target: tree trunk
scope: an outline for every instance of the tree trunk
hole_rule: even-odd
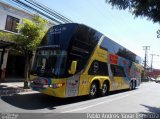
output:
[[[24,76],[27,81],[28,79],[29,67],[29,56],[27,54],[25,60],[25,65]]]
[[[31,63],[32,55],[28,53],[26,56],[25,63],[25,70],[24,74],[25,78],[24,84],[24,88],[27,89],[29,88],[28,85],[29,78],[30,72],[31,65],[30,67]]]
[[[32,55],[33,54],[29,53],[26,55],[25,64],[25,70],[24,75],[27,81],[29,78],[29,74],[31,69],[31,65]]]

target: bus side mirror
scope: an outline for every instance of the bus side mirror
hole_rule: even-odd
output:
[[[77,65],[77,61],[72,61],[71,66],[69,70],[69,74],[75,74]]]

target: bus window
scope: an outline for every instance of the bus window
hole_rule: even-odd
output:
[[[99,39],[100,39],[101,35],[99,32],[97,32],[94,30],[88,27],[81,25],[77,28],[77,30],[73,36],[72,39],[70,50],[69,59],[73,61],[77,61],[77,68],[76,73],[82,71],[80,70],[84,70],[83,69],[87,63],[86,61],[88,61],[90,56],[91,56],[92,53],[97,44]],[[69,64],[71,63],[71,61],[68,62],[70,62]],[[69,66],[70,66],[70,65],[67,65]]]
[[[126,77],[124,70],[125,69],[121,66],[119,66],[111,64],[111,69],[113,76],[122,77]]]
[[[88,72],[89,75],[97,75],[108,76],[108,70],[107,63],[101,62],[96,60],[94,61],[93,61],[90,68]]]
[[[117,55],[126,59],[128,59],[134,62],[139,63],[140,63],[140,59],[141,61],[140,57],[136,56],[137,55],[132,52],[128,50],[122,46],[110,39],[106,37],[105,37],[100,45],[101,48],[106,50]]]
[[[65,73],[65,66],[67,55],[66,51],[61,51],[57,50],[57,51],[49,49],[39,49],[37,52],[37,54],[35,58],[36,59],[36,63],[35,61],[33,66],[32,73],[35,74],[36,74],[40,76],[56,77],[60,77],[64,75]]]

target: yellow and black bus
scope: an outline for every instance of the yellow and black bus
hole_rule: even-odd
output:
[[[88,95],[92,98],[96,97],[98,95],[105,96],[111,91],[125,89],[134,89],[140,84],[142,68],[141,63],[140,57],[120,45],[97,31],[85,25],[74,23],[70,23],[66,24],[62,24],[51,27],[46,34],[42,40],[41,46],[37,48],[31,73],[30,78],[30,85],[32,89],[38,91],[42,93],[61,98]]]

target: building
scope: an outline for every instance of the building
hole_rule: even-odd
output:
[[[153,69],[152,71],[146,72],[146,77],[152,77],[156,79],[159,75],[160,77],[160,70],[158,69]]]
[[[10,41],[2,38],[0,36],[0,69],[1,67],[0,74],[0,79],[3,80],[7,78],[24,78],[24,72],[25,60],[24,56],[17,55],[10,53],[10,46],[14,43]],[[6,32],[4,33],[18,34],[18,30],[16,29],[17,23],[21,23],[22,22],[22,18],[25,18],[32,19],[33,16],[34,15],[26,11],[15,7],[8,4],[4,2],[0,1],[0,32],[2,33]],[[48,28],[49,27],[54,25],[54,23],[53,22],[49,22]]]

